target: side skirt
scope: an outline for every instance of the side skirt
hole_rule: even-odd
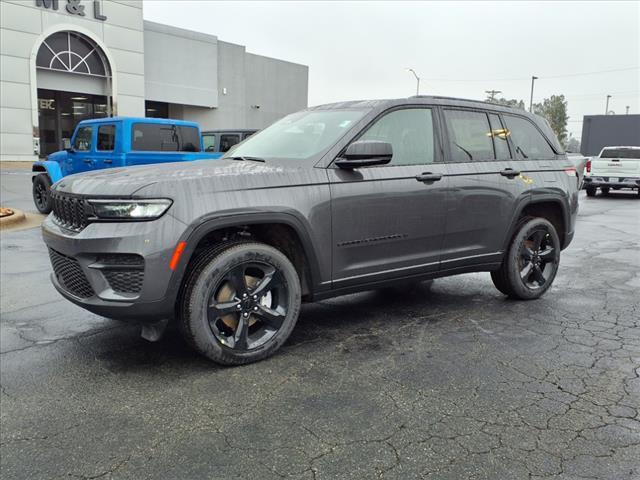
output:
[[[313,296],[309,296],[306,301],[312,302],[358,292],[376,289],[411,282],[420,281],[474,272],[487,272],[498,269],[501,265],[500,261],[469,266],[464,266],[432,272],[413,275],[366,283],[319,292],[314,292]]]

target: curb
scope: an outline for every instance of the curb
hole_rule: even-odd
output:
[[[6,217],[0,217],[0,230],[4,233],[6,232],[22,230],[39,227],[46,216],[44,215],[33,213],[26,213],[18,209],[10,208],[15,212],[11,215]]]
[[[26,221],[26,217],[24,213],[20,210],[13,208],[10,209],[13,210],[13,214],[4,217],[0,217],[0,228],[4,229],[10,226],[14,226],[24,221]]]

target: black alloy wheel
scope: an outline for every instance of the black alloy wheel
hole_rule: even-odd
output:
[[[558,265],[558,256],[559,246],[554,244],[553,239],[551,235],[545,226],[539,226],[532,232],[528,236],[526,240],[522,242],[520,256],[520,276],[526,287],[533,290],[543,288],[550,278],[555,275]]]
[[[559,267],[561,244],[554,225],[544,218],[527,217],[521,220],[509,245],[499,269],[491,272],[491,277],[494,284],[499,291],[512,298],[527,300],[539,298],[549,289],[557,273]]]
[[[207,314],[210,328],[218,341],[223,345],[229,348],[242,351],[252,350],[263,345],[273,337],[281,328],[287,313],[287,303],[288,291],[281,274],[274,266],[266,263],[245,262],[230,269],[210,291]]]
[[[301,305],[301,288],[299,274],[289,259],[280,251],[266,244],[250,241],[235,241],[209,247],[199,252],[190,263],[179,299],[179,325],[186,340],[195,349],[215,362],[225,365],[239,365],[257,361],[272,355],[288,338],[296,323]]]

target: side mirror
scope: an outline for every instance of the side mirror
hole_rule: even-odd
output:
[[[69,138],[63,138],[62,141],[64,150],[71,151],[72,149],[71,142]]]
[[[343,154],[341,158],[336,159],[335,163],[338,167],[346,169],[352,169],[362,167],[387,164],[391,161],[393,155],[392,146],[389,142],[363,140],[354,142],[349,145]]]

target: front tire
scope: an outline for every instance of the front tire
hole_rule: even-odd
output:
[[[502,264],[498,270],[491,272],[493,282],[497,289],[509,297],[524,300],[536,299],[543,295],[551,285],[557,273],[560,257],[560,241],[554,226],[548,221],[542,218],[525,219],[512,239]]]
[[[251,363],[271,356],[287,340],[297,321],[301,304],[301,290],[299,278],[295,268],[284,254],[272,247],[258,242],[237,242],[232,244],[215,246],[201,253],[194,261],[185,283],[180,306],[180,318],[181,328],[187,342],[200,353],[219,364],[236,365]]]
[[[42,173],[35,176],[32,183],[32,193],[35,206],[38,211],[43,214],[49,214],[52,209],[52,202],[50,193],[50,189],[52,184],[48,174]]]

